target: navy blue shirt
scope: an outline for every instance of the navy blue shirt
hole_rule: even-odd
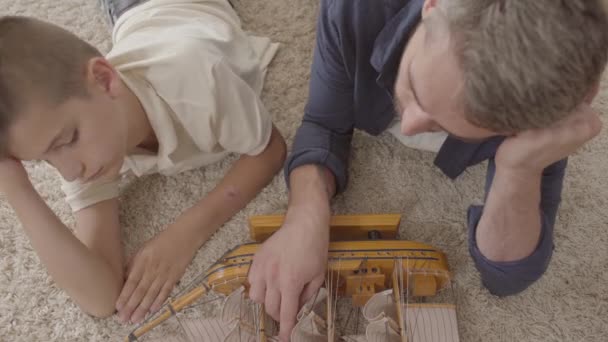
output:
[[[289,173],[296,167],[307,164],[318,164],[327,167],[336,178],[337,192],[343,191],[348,183],[348,165],[353,129],[359,129],[373,135],[381,134],[389,125],[395,116],[392,93],[402,55],[408,40],[421,18],[423,0],[321,0],[317,27],[317,36],[311,72],[310,91],[302,123],[298,129],[292,149],[285,165],[285,175],[289,185]],[[494,137],[479,143],[468,143],[449,136],[439,150],[434,163],[448,177],[455,180],[467,167],[489,159],[486,193],[491,185],[495,167],[493,158],[504,137]],[[560,199],[566,159],[547,167],[543,173],[541,210],[544,234],[548,228],[552,229]],[[476,206],[469,209],[469,224],[471,228],[475,227],[481,215],[483,207]]]

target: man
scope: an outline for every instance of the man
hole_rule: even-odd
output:
[[[605,66],[608,46],[606,13],[600,1],[442,0],[322,0],[320,9],[308,104],[284,170],[291,193],[284,226],[267,241],[256,255],[249,277],[251,299],[265,305],[267,312],[281,323],[281,340],[287,340],[298,309],[323,283],[326,268],[331,198],[346,188],[349,152],[353,129],[360,129],[375,135],[392,128],[394,118],[400,119],[400,139],[407,145],[438,152],[434,164],[453,180],[469,166],[488,160],[485,206],[471,206],[468,212],[469,250],[485,285],[494,295],[505,296],[521,292],[542,276],[548,265],[553,249],[553,228],[559,203],[567,157],[600,132],[601,122],[589,104],[597,92],[600,76]]]

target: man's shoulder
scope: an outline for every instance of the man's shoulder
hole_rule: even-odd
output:
[[[331,29],[333,34],[338,36],[341,41],[373,42],[376,36],[394,16],[411,2],[416,0],[324,0],[321,2],[320,15],[320,26],[317,28],[322,31],[321,34],[325,34]]]
[[[347,9],[360,10],[364,9],[377,10],[382,10],[382,8],[401,8],[405,6],[410,0],[322,0],[321,4],[332,8],[339,9]]]
[[[321,5],[321,13],[325,15],[334,22],[344,22],[351,21],[355,19],[363,19],[372,17],[377,18],[383,18],[387,19],[404,7],[412,0],[322,0]]]

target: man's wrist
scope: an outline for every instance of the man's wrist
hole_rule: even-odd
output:
[[[527,188],[539,185],[542,175],[543,169],[530,168],[526,167],[517,167],[503,166],[499,164],[496,164],[496,169],[494,183],[497,184],[501,184],[504,190],[510,189],[515,192],[521,188]]]
[[[293,227],[307,226],[311,228],[318,228],[326,231],[329,224],[331,212],[330,205],[331,198],[323,181],[322,182],[303,180],[302,183],[295,186],[291,189],[288,208],[285,219],[286,226],[295,226]],[[296,178],[295,182],[299,182]]]
[[[499,161],[496,161],[496,172],[515,181],[523,181],[538,178],[542,176],[542,173],[545,167],[530,165],[511,165],[503,164]]]
[[[289,180],[290,184],[290,200],[296,195],[295,197],[309,197],[313,196],[318,199],[323,198],[324,202],[329,202],[335,193],[335,180],[331,171],[325,166],[314,164],[310,164],[297,167],[290,172]],[[305,196],[297,196],[301,194]]]

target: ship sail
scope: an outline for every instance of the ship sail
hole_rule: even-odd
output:
[[[444,255],[430,246],[410,241],[373,241],[331,242],[325,285],[299,310],[297,323],[291,335],[292,342],[459,342],[455,304],[427,301],[450,289],[451,278]],[[246,279],[252,256],[258,248],[258,244],[245,244],[225,255],[188,289],[158,313],[139,326],[127,337],[126,341],[217,342],[277,342],[277,323],[271,320],[261,306],[248,299]],[[158,326],[167,327],[172,319],[178,333],[165,333],[156,340],[150,332]],[[207,303],[221,299],[221,306],[212,313],[203,315],[199,312]]]

